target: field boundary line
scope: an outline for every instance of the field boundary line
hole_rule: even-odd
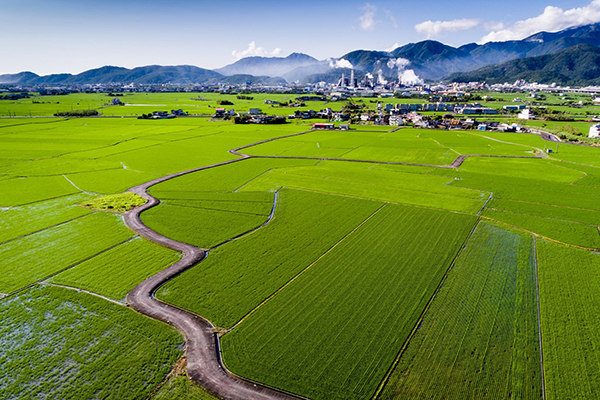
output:
[[[79,292],[98,297],[102,299],[118,305],[120,306],[129,308],[129,305],[107,297],[103,295],[83,289],[72,286],[65,285],[46,282],[37,282],[38,285],[43,286],[50,286],[62,288]]]
[[[487,204],[492,200],[493,196],[493,192],[490,192],[490,196],[489,194],[488,198],[484,204],[477,213],[478,216],[481,215],[482,211],[486,208]]]
[[[77,266],[102,254],[107,252],[132,240],[138,236],[134,235],[121,242],[104,249],[90,256],[76,262],[66,267],[47,276],[37,280],[34,282],[7,294],[4,298],[9,297],[15,295],[32,287],[38,284],[59,274]]]
[[[100,193],[92,192],[84,190],[80,188],[72,181],[65,175],[67,174],[62,174],[63,177],[75,188],[81,192],[86,194],[95,195],[101,195]]]
[[[532,235],[533,243],[534,260],[536,283],[537,314],[538,327],[539,345],[540,359],[542,391],[542,399],[546,400],[545,385],[544,365],[543,358],[542,335],[541,324],[540,300],[539,295],[538,267],[537,246],[537,238]]]
[[[235,324],[230,328],[226,330],[224,334],[230,332],[260,308],[272,299],[283,290],[302,275],[319,261],[336,248],[340,244],[359,229],[385,207],[389,203],[384,203],[376,210],[352,230],[322,254],[315,260],[288,281],[245,315]]]
[[[210,251],[236,240],[251,234],[261,228],[269,224],[274,218],[279,196],[279,189],[274,194],[273,206],[269,215],[267,216],[267,220],[261,224],[249,230],[237,235],[222,242],[207,250]]]
[[[383,390],[409,344],[412,338],[418,329],[431,305],[445,282],[449,273],[454,266],[457,259],[462,252],[473,233],[481,221],[481,217],[479,215],[469,233],[464,240],[459,249],[450,263],[441,280],[428,302],[421,313],[409,335],[400,349],[397,355],[371,398],[373,400],[377,400]]]

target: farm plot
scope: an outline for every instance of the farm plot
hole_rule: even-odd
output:
[[[133,237],[132,232],[128,230],[118,216],[104,213],[94,213],[71,221],[67,223],[45,229],[35,233],[0,245],[0,258],[3,262],[0,266],[0,292],[9,293],[35,282],[61,270],[82,261]]]
[[[540,399],[542,386],[538,332],[533,242],[532,236],[503,229],[481,221],[457,259],[414,335],[409,341],[378,399]]]
[[[162,192],[231,192],[235,191],[249,181],[273,169],[295,166],[315,165],[317,161],[307,160],[285,160],[263,159],[248,159],[221,166],[207,169],[185,175],[156,185],[150,188],[149,192],[154,195],[160,196]]]
[[[600,302],[597,295],[600,285],[600,254],[550,243],[540,239],[537,243],[539,266],[539,277],[542,335],[546,389],[546,398],[550,400],[559,399],[585,399],[598,398],[600,394],[600,354],[597,347],[600,342],[600,332],[597,328],[600,311]]]
[[[460,179],[453,181],[452,186],[475,189],[494,193],[494,197],[505,199],[570,207],[589,209],[597,209],[597,199],[600,194],[600,188],[572,185],[566,183],[549,181],[535,177],[526,177],[494,175],[483,172],[463,172],[461,168],[456,174]]]
[[[489,194],[480,191],[460,189],[446,185],[454,180],[450,177],[419,173],[416,167],[410,167],[387,165],[386,166],[330,161],[325,161],[316,166],[283,168],[271,170],[259,176],[239,189],[243,191],[275,190],[281,186],[354,196],[369,199],[411,204],[462,212],[476,213],[483,205]],[[422,168],[423,172],[429,172],[429,169]]]
[[[508,155],[531,156],[535,148],[522,144],[509,142],[507,138],[502,138],[496,139],[486,133],[479,134],[479,133],[464,131],[437,131],[433,130],[424,132],[421,136],[424,138],[429,138],[450,149],[462,154],[493,155]]]
[[[292,156],[303,157],[326,157],[375,161],[388,161],[427,164],[450,164],[458,154],[437,144],[431,140],[419,138],[420,130],[407,128],[392,132],[345,132],[341,133],[323,132],[314,132],[299,136],[279,140],[258,145],[244,150],[247,154]]]
[[[89,195],[78,194],[70,196],[7,209],[0,211],[0,244],[6,241],[58,224],[63,223],[90,213],[91,211],[74,204],[90,198]]]
[[[200,314],[219,326],[230,327],[311,263],[383,205],[376,202],[288,189],[281,189],[274,218],[269,224],[249,235],[227,244],[211,252],[204,261],[163,286],[157,293],[157,297],[168,302]]]
[[[597,226],[588,224],[567,221],[558,219],[535,216],[512,212],[491,210],[487,209],[481,215],[535,233],[544,237],[568,244],[595,249],[600,249],[600,233]]]
[[[174,251],[157,245],[137,237],[85,261],[80,264],[53,277],[48,282],[79,288],[103,295],[119,301],[124,301],[126,294],[136,285],[148,277],[164,269],[179,259],[179,254]]]
[[[142,213],[142,220],[147,226],[161,234],[172,239],[204,248],[210,248],[259,226],[267,221],[268,216],[252,214],[236,211],[227,211],[202,208],[186,205],[174,205],[162,204]]]
[[[48,177],[14,178],[0,181],[0,207],[10,207],[33,203],[41,201],[79,193],[80,191],[70,183],[62,176],[50,176]]]
[[[226,192],[222,193],[214,192],[167,192],[153,191],[153,194],[161,199],[165,204],[180,205],[184,205],[192,207],[214,210],[237,212],[265,216],[270,214],[273,207],[274,194],[267,192]]]
[[[166,376],[181,353],[182,338],[176,331],[166,325],[144,317],[123,306],[116,305],[93,296],[62,288],[35,286],[15,296],[0,300],[0,398],[13,400],[26,398],[83,399],[99,398],[106,399],[145,399]]]
[[[493,198],[486,207],[487,209],[509,211],[535,216],[551,218],[594,225],[600,225],[600,211],[596,210],[584,209],[572,207],[565,207],[550,205],[515,201],[511,200],[499,199]]]
[[[418,319],[476,220],[475,216],[397,205],[387,205],[320,259],[309,269],[225,336],[222,341],[225,363],[232,371],[248,378],[316,399],[370,399]]]

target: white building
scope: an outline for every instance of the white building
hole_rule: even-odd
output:
[[[530,109],[524,109],[518,114],[517,118],[527,120],[531,119],[535,119],[535,116],[534,116],[530,113]]]
[[[600,136],[600,124],[598,124],[590,127],[588,138],[599,138]]]

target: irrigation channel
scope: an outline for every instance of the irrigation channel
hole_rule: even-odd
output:
[[[441,168],[458,168],[467,157],[539,158],[546,157],[543,152],[533,156],[460,155],[449,165],[439,165],[348,159],[307,157],[259,156],[240,153],[241,150],[268,142],[309,133],[314,131],[308,131],[269,139],[233,149],[229,152],[242,158],[214,164],[164,176],[134,187],[127,190],[147,199],[147,203],[126,213],[123,218],[128,227],[144,238],[182,253],[182,258],[174,264],[141,282],[127,294],[127,303],[135,310],[147,316],[164,322],[176,328],[184,335],[186,343],[186,351],[187,373],[190,378],[209,392],[223,399],[253,399],[258,400],[281,399],[305,399],[304,397],[240,377],[227,370],[221,359],[219,338],[215,326],[208,320],[200,316],[157,299],[154,294],[165,283],[202,261],[207,256],[207,250],[173,240],[159,234],[142,223],[140,216],[142,212],[159,204],[159,200],[146,192],[153,185],[191,173],[222,166],[253,158],[278,158],[307,159],[417,166]],[[250,231],[253,231],[267,224],[273,215],[275,206],[268,221]],[[219,246],[248,233],[249,232],[223,242]]]

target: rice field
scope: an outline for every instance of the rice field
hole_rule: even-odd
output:
[[[17,295],[0,301],[0,384],[0,397],[8,400],[30,398],[54,398],[78,400],[85,398],[122,399],[145,399],[166,376],[181,353],[182,338],[175,330],[163,324],[144,317],[126,308],[89,295],[66,289],[46,286],[31,288]]]
[[[219,329],[226,366],[244,377],[317,399],[486,398],[540,398],[543,389],[548,399],[598,398],[597,338],[594,329],[597,254],[584,249],[600,249],[600,165],[597,148],[564,144],[546,158],[468,157],[459,168],[445,168],[459,155],[532,157],[543,149],[557,146],[534,135],[469,131],[444,131],[352,125],[351,131],[310,132],[249,147],[241,152],[259,156],[241,160],[229,150],[277,137],[309,131],[311,121],[297,121],[281,126],[245,125],[196,117],[149,121],[132,118],[72,118],[0,119],[0,344],[0,398],[146,398],[160,386],[150,398],[213,398],[189,381],[182,369],[163,382],[182,352],[183,338],[165,325],[147,319],[123,306],[127,292],[142,280],[176,262],[181,255],[144,240],[124,226],[122,217],[77,206],[165,175],[200,167],[209,167],[151,187],[149,191],[161,204],[141,214],[146,225],[171,238],[211,249],[206,259],[159,289],[156,297],[209,318]],[[231,100],[237,112],[257,107],[282,116],[303,109],[340,108],[344,103],[309,102],[303,108],[270,107],[263,100],[292,99],[295,95],[255,94],[252,100],[214,93],[125,94],[126,107],[106,106],[110,98],[101,94],[79,94],[0,103],[0,115],[51,115],[58,111],[95,108],[107,116],[137,115],[160,109],[183,109],[193,114],[212,115],[217,100]],[[539,293],[544,382],[541,378],[537,302],[534,298],[536,260],[539,265]],[[321,160],[317,158],[413,163],[406,165]],[[407,102],[411,99],[388,99],[384,102]],[[463,244],[477,220],[478,226]]]
[[[315,399],[367,399],[372,397],[380,381],[409,335],[476,220],[473,216],[394,205],[386,205],[312,265],[309,269],[222,338],[224,363],[235,373]],[[335,344],[330,346],[331,338],[335,338]]]
[[[378,398],[383,399],[413,398],[426,399],[464,399],[468,398],[487,399],[538,399],[542,397],[542,385],[537,315],[533,238],[529,235],[501,228],[486,222],[480,222],[457,259],[415,333],[400,357]]]

